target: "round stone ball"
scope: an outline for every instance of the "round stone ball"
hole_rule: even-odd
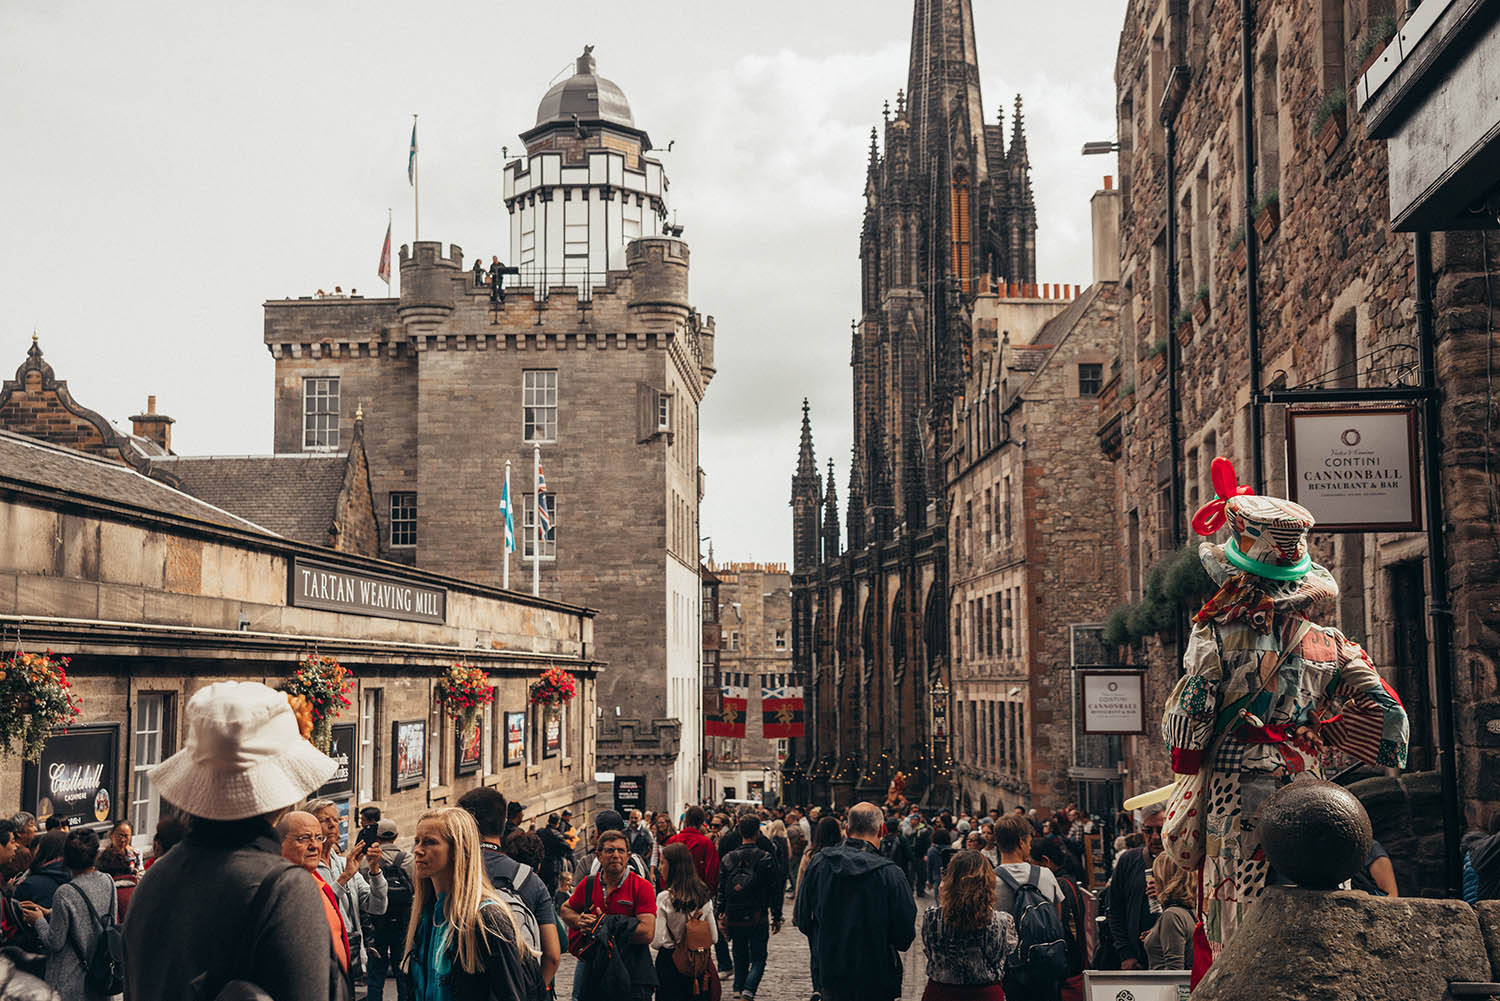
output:
[[[1340,785],[1322,779],[1302,778],[1280,788],[1266,799],[1259,812],[1259,829],[1265,853],[1276,873],[1300,886],[1320,890],[1335,890],[1364,865],[1372,842],[1372,828],[1367,814],[1357,797]]]

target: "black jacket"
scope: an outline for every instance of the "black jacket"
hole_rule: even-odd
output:
[[[50,909],[57,888],[73,879],[71,870],[59,859],[42,867],[32,870],[17,888],[14,895],[17,900],[36,902],[43,907]]]
[[[1482,901],[1500,898],[1500,834],[1492,834],[1477,840],[1469,850],[1470,862],[1478,878],[1478,899]]]
[[[281,858],[279,841],[266,821],[254,818],[244,821],[218,822],[194,820],[188,838],[163,856],[148,870],[133,893],[123,929],[126,955],[126,997],[164,999],[213,998],[229,980],[252,980],[278,1001],[324,1001],[350,998],[352,990],[335,957],[321,894],[314,876]]]
[[[915,938],[916,907],[910,886],[902,870],[867,843],[853,839],[820,851],[809,862],[795,907],[794,922],[810,939],[825,984],[839,984],[841,994],[873,1001],[887,1001],[900,995],[902,987],[902,963],[899,953],[908,949]]]
[[[540,996],[541,978],[538,956],[522,960],[517,943],[506,921],[498,916],[497,908],[485,907],[480,911],[484,929],[481,969],[473,974],[464,971],[458,959],[456,939],[449,939],[450,971],[446,978],[446,984],[454,1001],[529,1001]],[[412,964],[418,963],[427,950],[431,933],[431,923],[423,921],[420,925],[417,939],[413,945]]]
[[[757,844],[739,846],[722,858],[719,872],[720,876],[714,905],[715,913],[724,916],[729,923],[737,925],[764,924],[769,911],[777,925],[782,924],[785,882],[785,873],[772,854],[767,852]],[[731,901],[732,875],[742,867],[753,868],[758,899]]]
[[[621,1001],[642,994],[648,997],[658,981],[649,946],[629,941],[639,925],[638,919],[630,915],[605,915],[596,925],[592,934],[604,947],[592,949],[577,975],[585,977],[582,997],[587,1001]]]
[[[1107,897],[1107,925],[1116,963],[1133,958],[1138,960],[1142,969],[1148,968],[1148,958],[1140,936],[1154,924],[1147,895],[1145,848],[1135,848],[1124,852],[1117,858]]]

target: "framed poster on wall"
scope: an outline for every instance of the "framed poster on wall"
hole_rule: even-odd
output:
[[[526,712],[508,712],[504,713],[505,737],[504,765],[507,767],[524,764],[526,755]]]
[[[338,766],[331,779],[316,791],[315,798],[345,799],[352,795],[355,785],[354,757],[356,752],[356,727],[354,723],[344,724],[334,724],[331,729],[332,739],[328,754]]]
[[[544,757],[549,758],[556,757],[562,749],[563,713],[562,706],[550,705],[545,708],[543,718],[543,747]]]
[[[427,724],[425,719],[393,722],[392,788],[398,790],[416,787],[421,784],[426,774]]]
[[[22,762],[22,805],[41,822],[55,814],[73,828],[106,826],[116,816],[118,803],[117,770],[121,724],[108,723],[69,727],[66,732],[56,731],[48,738],[39,761],[35,764]]]
[[[457,753],[455,770],[457,775],[470,775],[478,772],[483,756],[483,726],[477,723],[467,735],[456,734]]]

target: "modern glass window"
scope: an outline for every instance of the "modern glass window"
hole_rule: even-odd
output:
[[[528,442],[554,442],[557,438],[557,370],[524,370],[523,375],[523,420],[524,440]]]
[[[554,559],[556,555],[556,517],[557,513],[556,494],[550,491],[543,493],[543,505],[549,516],[550,525],[542,534],[541,559]],[[536,552],[536,518],[534,494],[524,494],[523,501],[524,558],[534,558]]]
[[[415,492],[391,492],[390,497],[390,546],[395,547],[407,547],[416,545],[417,537],[417,496]]]
[[[375,780],[377,763],[376,752],[379,723],[380,688],[363,688],[360,694],[359,745],[359,785],[359,804],[363,805],[376,799]]]
[[[1079,392],[1081,397],[1096,397],[1100,394],[1103,384],[1103,363],[1082,363],[1078,366],[1079,378]]]
[[[167,733],[170,693],[143,693],[138,695],[134,728],[134,755],[132,765],[133,778],[130,815],[134,846],[141,850],[149,849],[160,817],[161,800],[149,777],[148,771],[164,759],[167,751]]]
[[[304,439],[303,446],[305,450],[331,450],[339,448],[339,379],[335,377],[304,379]]]

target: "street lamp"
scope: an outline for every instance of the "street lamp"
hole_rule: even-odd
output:
[[[1115,141],[1091,141],[1083,143],[1081,155],[1106,155],[1118,152],[1121,148],[1119,143]]]

